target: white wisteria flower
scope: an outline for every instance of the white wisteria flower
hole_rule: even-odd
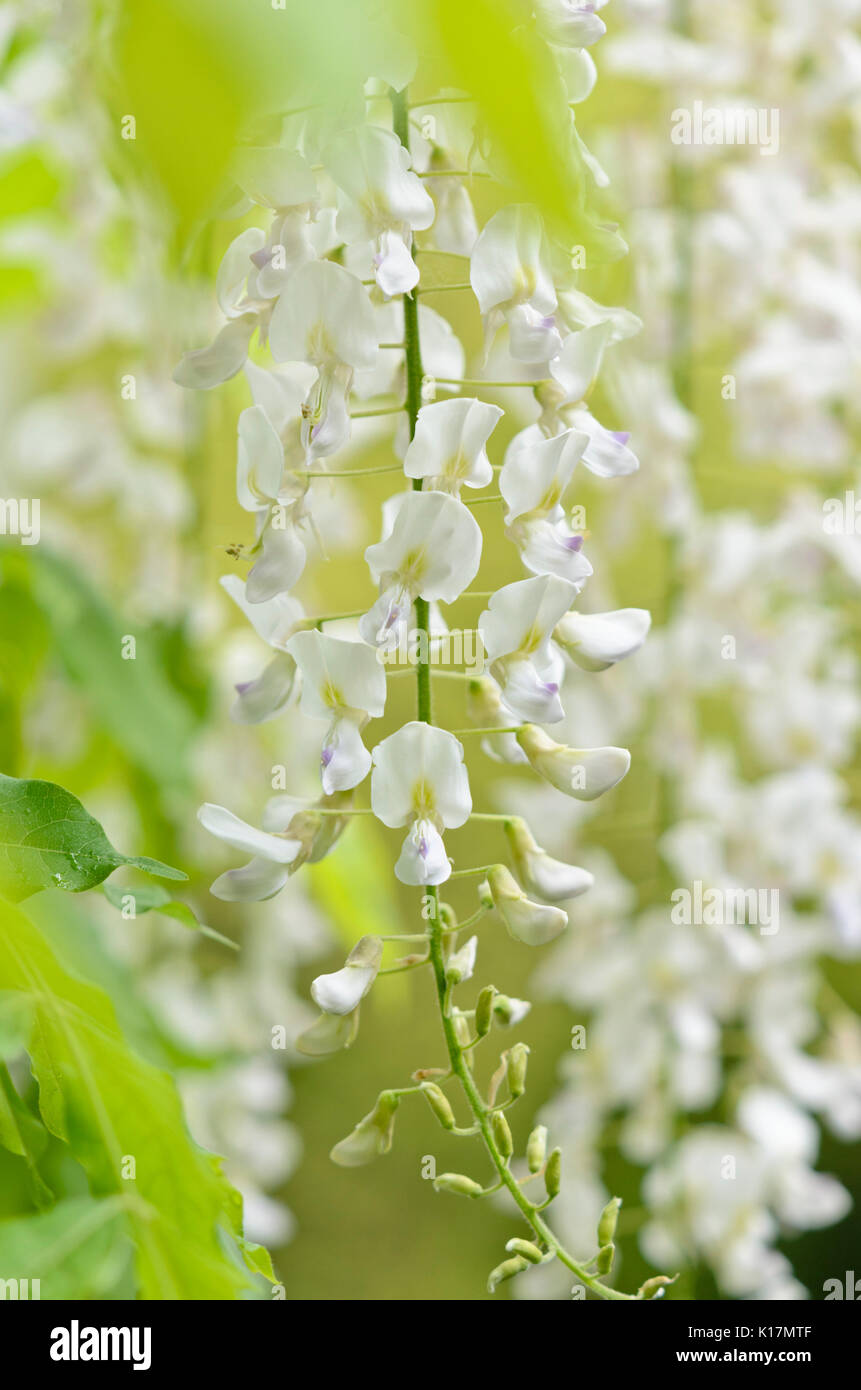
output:
[[[559,693],[564,671],[564,659],[551,638],[556,624],[569,609],[578,591],[575,585],[551,575],[541,575],[505,586],[494,595],[479,620],[479,629],[490,666],[490,673],[499,683],[505,704],[520,718],[548,723],[558,722],[565,716]]]
[[[527,204],[516,204],[499,210],[485,225],[474,246],[470,263],[470,280],[485,321],[486,342],[489,346],[503,322],[507,322],[509,330],[509,350],[512,357],[529,364],[546,364],[560,352],[563,344],[554,319],[557,303],[542,219],[536,208]]]
[[[303,405],[302,439],[308,463],[336,452],[350,437],[349,395],[355,370],[374,368],[379,350],[373,308],[360,280],[332,261],[313,261],[304,267],[301,274],[292,276],[272,313],[269,336],[273,357],[280,362],[305,362],[317,367],[318,376]]]
[[[370,718],[378,718],[383,714],[386,700],[386,675],[375,651],[362,643],[323,634],[315,629],[296,632],[287,643],[287,650],[295,660],[302,677],[301,709],[306,715],[330,721],[321,751],[321,781],[326,794],[354,787],[365,778],[371,766],[371,756],[361,740],[361,730]]]
[[[415,433],[406,453],[403,469],[408,477],[425,479],[424,487],[450,492],[457,497],[462,485],[482,489],[492,481],[493,470],[486,453],[487,439],[504,413],[501,408],[474,398],[462,397],[422,406],[418,414]]]
[[[631,655],[643,645],[651,624],[651,616],[648,610],[636,608],[626,608],[603,613],[585,614],[572,610],[561,619],[554,630],[554,638],[577,665],[588,671],[601,671]]]
[[[420,178],[411,170],[409,154],[393,132],[374,125],[363,126],[338,132],[323,149],[323,162],[337,186],[347,197],[339,203],[337,229],[346,242],[373,241],[375,248],[373,261],[376,281],[383,293],[389,296],[410,292],[419,281],[419,272],[410,253],[411,231],[429,228],[435,216],[434,205]]]
[[[524,944],[535,946],[544,945],[558,937],[568,924],[568,916],[564,910],[555,906],[530,901],[507,868],[498,864],[489,871],[486,882],[486,889],[494,908],[500,913],[511,936]],[[484,895],[485,890],[483,885],[480,894]]]
[[[365,557],[374,579],[380,586],[380,597],[359,622],[362,639],[373,646],[396,645],[400,635],[406,631],[412,604],[417,597],[430,601],[453,602],[473,580],[478,570],[482,545],[481,529],[469,510],[458,500],[442,491],[404,493],[398,502],[391,531],[384,539],[365,550]]]
[[[588,436],[572,429],[548,439],[538,433],[522,432],[509,445],[499,479],[500,491],[506,502],[506,534],[519,549],[524,565],[537,575],[555,575],[581,588],[592,572],[592,566],[582,553],[583,535],[567,527],[562,501],[577,463],[589,441]]]
[[[270,833],[252,826],[225,808],[207,802],[198,810],[198,819],[205,829],[234,848],[251,853],[253,857],[244,867],[223,873],[211,886],[210,893],[225,901],[262,900],[272,897],[282,889],[289,876],[290,868],[306,849],[303,840],[285,833]]]
[[[306,517],[304,502],[309,480],[300,475],[284,473],[284,449],[280,438],[262,406],[254,405],[240,413],[238,425],[237,490],[239,505],[256,515],[258,534],[253,553],[261,555],[248,573],[245,595],[249,603],[264,602],[290,590],[302,574],[306,561],[306,548],[298,529]]]
[[[513,817],[505,821],[503,827],[511,849],[517,873],[526,889],[549,903],[562,902],[588,891],[594,885],[594,875],[587,870],[555,859],[536,843],[526,822],[521,817]]]
[[[605,4],[607,0],[592,0],[584,5],[575,0],[532,0],[539,32],[550,43],[564,48],[582,49],[590,46],[599,40],[606,32],[606,25],[595,12]]]
[[[317,976],[311,984],[311,996],[322,1012],[342,1016],[353,1012],[371,988],[377,975],[382,959],[382,941],[378,936],[364,936],[355,945],[342,968],[336,972]]]
[[[628,772],[631,760],[629,751],[620,747],[610,746],[587,749],[578,749],[556,743],[544,731],[532,724],[527,724],[519,728],[515,736],[533,768],[557,789],[577,799],[591,801],[616,785]]]
[[[395,874],[401,882],[419,886],[440,884],[449,878],[452,868],[446,855],[441,832],[446,828],[457,828],[465,823],[473,808],[461,744],[449,731],[418,721],[410,721],[374,748],[371,784],[371,804],[375,816],[389,828],[410,827],[395,868]]]
[[[246,582],[236,575],[224,575],[219,582],[247,618],[256,632],[276,652],[259,677],[236,685],[237,699],[231,710],[231,717],[239,723],[258,723],[270,719],[288,703],[296,688],[296,663],[286,649],[287,640],[304,619],[304,611],[300,602],[283,592],[263,602],[251,603],[246,597]]]

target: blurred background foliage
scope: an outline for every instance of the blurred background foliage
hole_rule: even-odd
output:
[[[0,148],[0,399],[7,425],[0,494],[41,496],[43,540],[36,548],[0,540],[0,771],[69,786],[104,823],[113,841],[182,866],[191,877],[182,894],[200,918],[244,947],[255,908],[216,902],[206,890],[224,859],[195,829],[196,804],[210,796],[254,820],[275,763],[311,786],[298,714],[257,729],[229,724],[229,678],[218,665],[248,651],[230,644],[243,627],[216,583],[234,565],[224,550],[250,534],[234,503],[235,417],[250,399],[243,378],[191,401],[169,382],[182,350],[206,339],[215,271],[237,225],[210,216],[240,133],[271,130],[272,114],[320,101],[349,103],[368,64],[394,82],[405,69],[405,38],[419,39],[422,61],[413,92],[470,86],[492,139],[503,148],[513,196],[538,203],[564,242],[586,243],[597,220],[628,222],[636,207],[618,182],[589,210],[582,206],[583,174],[564,155],[542,56],[525,31],[511,33],[516,4],[443,0],[359,4],[354,0],[249,5],[246,0],[125,0],[124,4],[42,3],[17,7],[4,35],[3,76],[16,97],[35,84],[41,115],[30,140]],[[291,1062],[292,1109],[305,1154],[281,1192],[299,1225],[273,1257],[288,1299],[480,1299],[512,1222],[487,1204],[451,1203],[421,1177],[422,1156],[434,1154],[440,1172],[464,1162],[425,1107],[402,1105],[392,1154],[359,1171],[334,1168],[327,1153],[382,1089],[443,1057],[429,980],[409,975],[384,981],[364,1004],[360,1037],[352,1051],[317,1066]],[[128,1044],[145,1062],[189,1075],[240,1054],[233,1038],[199,1047],[167,1025],[144,981],[165,960],[209,980],[242,968],[219,944],[186,934],[175,921],[125,921],[95,893],[74,901],[50,893],[32,903],[33,915],[65,968],[108,993]],[[353,827],[335,855],[291,882],[266,919],[287,936],[309,897],[321,930],[314,960],[285,963],[285,982],[304,998],[312,975],[333,968],[360,934],[415,929],[416,896],[389,873],[397,837],[366,821]],[[790,489],[818,479],[786,471],[779,457],[753,469],[737,452],[719,381],[740,344],[712,339],[700,351],[696,316],[709,308],[690,304],[681,361],[700,435],[689,461],[703,506],[744,509],[763,521],[777,515]],[[610,555],[605,544],[616,495],[590,477],[582,487],[595,569],[610,568],[616,602],[650,608],[658,626],[683,575],[660,520],[644,508],[625,546]],[[667,889],[656,846],[661,794],[643,740],[632,744],[633,771],[583,828],[583,841],[607,848],[645,907]],[[308,607],[350,611],[373,597],[360,549],[376,536],[385,478],[350,486],[350,544],[308,578]],[[666,128],[667,100],[659,86],[601,71],[598,86],[577,117],[584,140],[610,151],[630,127]],[[531,1047],[528,1108],[513,1115],[519,1145],[554,1086],[573,1020],[567,1007],[540,1002],[518,1031]],[[793,1243],[796,1271],[812,1288],[856,1260],[857,1216]],[[62,1285],[82,1298],[119,1296],[126,1276],[108,1226]],[[534,958],[491,928],[482,939],[482,977],[528,999]],[[583,288],[602,303],[630,304],[638,255],[591,269]],[[34,1210],[22,1159],[0,1148],[0,1216],[16,1219]],[[467,295],[430,301],[448,317],[475,362],[482,341],[478,309]],[[514,550],[488,527],[481,577],[484,589],[517,577]],[[477,825],[451,836],[467,863],[495,858],[494,831]],[[856,1186],[859,1149],[826,1141],[821,1166]],[[639,1174],[611,1148],[606,1181],[635,1205]],[[380,737],[412,715],[413,690],[396,681],[387,716],[372,731]],[[85,1191],[54,1141],[45,1168],[85,1207]],[[492,804],[496,768],[478,757],[470,769],[476,806]],[[733,734],[733,714],[718,700],[702,701],[702,730]],[[630,1238],[622,1242],[625,1287],[653,1273]],[[355,467],[389,457],[390,437],[382,433],[354,451]],[[675,1296],[714,1297],[710,1274],[686,1274]],[[611,428],[635,428],[599,390],[595,412]],[[441,686],[438,710],[456,728],[464,723],[458,695]],[[708,173],[692,173],[685,192],[695,207],[712,197]],[[860,968],[840,967],[842,997],[861,1004]],[[475,182],[479,223],[492,212],[500,193]],[[39,65],[45,45],[67,65],[63,84]],[[247,1051],[268,1050],[270,1018],[264,1011]],[[130,371],[144,384],[136,402],[122,399],[121,382]],[[623,673],[612,668],[594,679],[611,695]],[[17,1220],[6,1232],[10,1250],[32,1228]],[[495,442],[498,457],[517,422],[507,417]],[[170,427],[144,420],[150,395]],[[119,659],[124,635],[136,637],[136,660]],[[857,627],[857,598],[835,593]],[[136,140],[122,140],[122,119],[135,116]],[[467,913],[470,890],[459,886],[452,900]],[[477,617],[463,604],[451,617],[466,624]],[[106,467],[92,468],[101,439]]]

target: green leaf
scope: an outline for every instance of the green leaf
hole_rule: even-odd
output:
[[[49,1131],[64,1141],[85,1172],[94,1195],[120,1197],[126,1201],[126,1219],[135,1250],[135,1277],[138,1297],[148,1299],[207,1300],[233,1299],[260,1289],[244,1262],[233,1235],[240,1197],[221,1174],[212,1157],[194,1145],[186,1129],[178,1094],[170,1076],[134,1054],[117,1025],[111,1002],[104,993],[70,974],[56,957],[33,922],[20,909],[0,904],[0,989],[17,992],[33,1012],[27,1047],[39,1092],[39,1109]],[[134,1159],[134,1176],[129,1176],[130,1159]]]
[[[48,1137],[46,1130],[29,1110],[19,1095],[4,1064],[0,1064],[0,1144],[10,1152],[24,1160],[27,1168],[28,1183],[33,1200],[38,1207],[43,1208],[53,1205],[54,1196],[38,1171],[38,1160],[47,1145]]]
[[[441,62],[437,78],[474,95],[483,122],[505,167],[516,198],[535,203],[558,233],[570,243],[592,247],[594,238],[583,209],[588,180],[583,161],[572,136],[566,93],[549,49],[526,22],[523,7],[511,0],[425,0],[416,12],[424,18],[426,51],[437,51]]]
[[[39,1280],[39,1297],[44,1300],[85,1299],[102,1300],[117,1296],[116,1290],[130,1262],[132,1252],[128,1233],[127,1202],[117,1197],[99,1200],[84,1197],[65,1200],[48,1212],[33,1216],[0,1221],[0,1267],[6,1276],[21,1280]]]
[[[23,571],[39,610],[50,621],[52,641],[70,680],[83,691],[95,723],[164,796],[186,786],[189,751],[193,745],[196,721],[188,704],[171,684],[163,667],[155,638],[147,628],[121,620],[69,562],[40,546],[17,551],[7,559],[7,572],[12,578]],[[135,637],[135,659],[123,659],[125,638]]]
[[[187,904],[172,899],[169,893],[158,884],[130,887],[107,881],[103,886],[104,895],[113,906],[133,917],[155,910],[178,921],[185,927],[198,932],[234,950],[239,950],[238,944],[215,930],[200,922]],[[134,910],[127,912],[130,907]]]
[[[72,794],[56,784],[34,779],[17,779],[0,774],[0,893],[15,903],[42,889],[56,887],[72,892],[80,892],[99,884],[116,868],[126,864],[169,879],[185,879],[187,875],[154,859],[126,856],[114,849],[101,826]]]

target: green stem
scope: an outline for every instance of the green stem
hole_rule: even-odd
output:
[[[591,1275],[565,1250],[532,1203],[523,1192],[496,1143],[491,1126],[491,1112],[477,1088],[447,1008],[448,991],[443,950],[443,929],[441,924],[439,889],[433,885],[426,891],[431,900],[429,922],[429,956],[433,971],[442,1026],[453,1075],[458,1078],[501,1185],[506,1187],[526,1220],[542,1243],[592,1291],[603,1299],[628,1301],[629,1296],[608,1287]],[[408,419],[410,439],[414,436],[421,399],[422,368],[416,296],[404,295],[403,300]],[[417,707],[419,720],[432,725],[430,662],[426,657],[417,661]],[[409,113],[407,91],[391,94],[394,131],[405,148],[409,150]],[[416,627],[428,634],[428,603],[418,598],[415,603]],[[421,488],[421,480],[414,480],[414,488]]]

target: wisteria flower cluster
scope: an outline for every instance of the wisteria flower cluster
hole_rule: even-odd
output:
[[[320,735],[320,796],[306,801],[284,793],[269,800],[258,828],[216,804],[200,808],[201,824],[248,860],[218,877],[211,892],[228,901],[261,901],[278,893],[300,866],[330,854],[355,817],[368,814],[403,837],[392,867],[397,880],[418,889],[415,930],[395,937],[362,936],[339,971],[317,977],[311,991],[320,1018],[297,1040],[300,1051],[320,1057],[354,1043],[362,1002],[386,972],[428,968],[435,984],[448,1063],[418,1068],[409,1084],[385,1090],[331,1156],[348,1167],[388,1152],[400,1101],[422,1094],[445,1131],[481,1139],[493,1172],[490,1183],[456,1172],[436,1176],[438,1190],[474,1199],[505,1191],[523,1222],[489,1281],[490,1289],[533,1265],[559,1261],[576,1275],[579,1288],[603,1299],[653,1298],[668,1281],[660,1275],[629,1296],[611,1286],[618,1200],[600,1215],[595,1252],[579,1261],[557,1239],[543,1213],[560,1191],[560,1149],[549,1149],[545,1127],[533,1129],[520,1172],[506,1111],[524,1094],[528,1048],[519,1041],[505,1047],[488,1087],[481,1089],[474,1072],[476,1050],[497,1028],[515,1026],[530,1006],[486,984],[466,1006],[461,989],[476,975],[479,923],[494,917],[519,944],[542,945],[564,933],[569,919],[562,904],[592,888],[592,874],[546,854],[522,816],[473,808],[467,747],[512,765],[528,763],[543,782],[568,797],[592,802],[625,777],[631,757],[621,746],[572,747],[547,732],[563,720],[562,685],[567,669],[602,670],[640,648],[649,627],[649,613],[637,608],[587,614],[576,605],[592,571],[572,494],[582,467],[604,480],[631,473],[639,466],[625,435],[608,430],[592,415],[587,400],[607,350],[637,327],[632,315],[596,303],[581,291],[571,257],[533,204],[504,200],[506,181],[467,94],[434,93],[420,101],[371,77],[364,88],[365,118],[315,107],[285,117],[279,142],[240,148],[234,170],[238,214],[256,218],[231,241],[215,285],[224,323],[208,346],[186,353],[175,374],[184,386],[209,390],[244,370],[252,400],[238,420],[237,498],[256,526],[247,576],[221,582],[274,654],[257,679],[238,687],[235,717],[248,723],[269,720],[295,701]],[[295,591],[314,555],[326,550],[324,491],[340,480],[373,472],[401,476],[383,511],[380,539],[364,552],[376,597],[352,614],[306,613]],[[589,93],[595,75],[588,49],[605,31],[596,6],[537,0],[533,17],[572,103]],[[447,291],[473,296],[484,323],[485,365],[504,355],[515,379],[465,378],[465,356],[446,321],[425,299]],[[433,659],[448,626],[443,608],[479,599],[477,624],[485,659],[481,672],[443,670]],[[519,571],[496,591],[476,589],[485,537],[479,521],[497,507]],[[511,864],[461,865],[451,836],[472,819],[498,823]],[[387,415],[397,418],[395,439],[379,446],[385,461],[365,470],[340,466],[358,420]],[[405,675],[416,679],[416,716],[377,741],[367,726],[389,715],[393,682]],[[480,396],[502,389],[521,392],[533,421],[499,450],[503,409]],[[453,731],[434,721],[437,678],[460,680],[467,726]],[[468,278],[445,285],[427,279],[428,256],[468,259]],[[504,198],[480,229],[471,193],[477,181],[494,179]],[[477,899],[464,918],[439,890],[457,878],[478,881]],[[570,104],[564,108],[569,140],[598,182],[602,173],[581,146]],[[443,120],[418,121],[436,108],[464,116],[447,145]],[[385,952],[407,942],[410,954],[384,966]],[[392,658],[407,642],[414,659],[399,668]],[[533,1200],[527,1185],[543,1181],[544,1195]]]

